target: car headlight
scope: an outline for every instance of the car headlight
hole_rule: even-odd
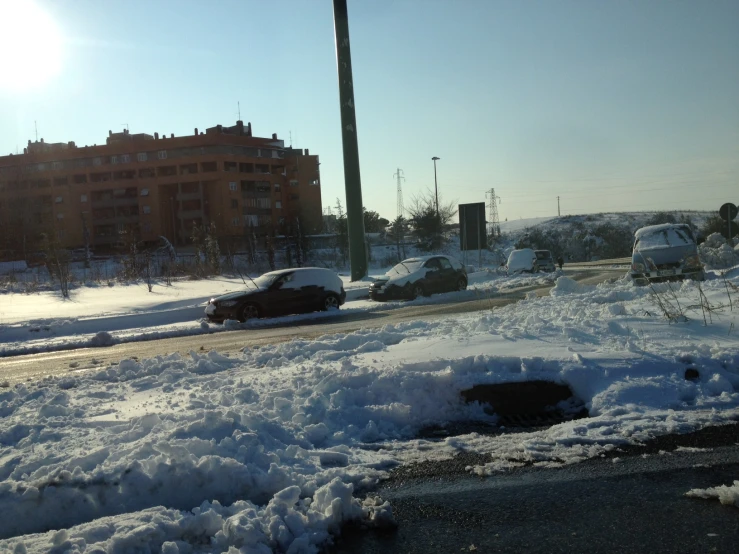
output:
[[[219,303],[219,306],[222,307],[232,307],[236,305],[237,305],[238,302],[234,300],[226,300],[228,301],[223,301]]]
[[[701,267],[702,264],[698,255],[694,255],[685,258],[684,263],[685,267],[688,267],[692,268],[697,267]]]
[[[632,270],[636,272],[644,272],[646,266],[642,263],[632,263]]]

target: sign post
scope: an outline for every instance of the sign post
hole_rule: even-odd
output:
[[[735,204],[731,203],[726,203],[721,206],[719,210],[719,214],[722,219],[727,222],[727,238],[733,247],[732,234],[732,221],[736,218],[739,213],[739,210]]]
[[[479,203],[461,204],[458,207],[460,231],[460,248],[464,255],[466,264],[466,252],[469,250],[478,250],[478,259],[479,265],[482,265],[482,248],[487,236],[486,227],[486,205],[484,201]]]

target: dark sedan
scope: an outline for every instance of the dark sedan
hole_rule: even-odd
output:
[[[419,296],[428,296],[435,293],[463,290],[467,288],[468,280],[464,265],[451,256],[430,256],[406,259],[395,266],[382,277],[373,282],[368,290],[371,300],[414,299]]]
[[[210,300],[206,308],[205,313],[209,320],[215,322],[222,322],[228,319],[243,322],[250,319],[312,312],[322,310],[337,309],[346,301],[346,294],[341,280],[335,272],[321,268],[297,268],[271,272],[254,279],[250,288],[220,296]]]

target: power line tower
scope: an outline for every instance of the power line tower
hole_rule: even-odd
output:
[[[495,194],[494,188],[492,188],[485,194],[489,202],[488,210],[489,239],[494,239],[499,237],[501,233],[497,204],[500,200],[501,204],[502,202],[501,198]]]
[[[404,206],[403,201],[402,186],[401,181],[405,179],[402,169],[398,168],[396,172],[393,176],[397,179],[397,217],[404,217]]]

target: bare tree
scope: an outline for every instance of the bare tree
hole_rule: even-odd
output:
[[[438,249],[443,241],[443,232],[446,226],[451,223],[457,212],[456,201],[445,202],[440,198],[437,211],[435,193],[428,191],[424,194],[412,197],[411,202],[407,209],[409,216],[409,221],[414,230],[415,235],[421,247],[427,250]]]
[[[392,238],[395,242],[398,260],[399,261],[403,260],[406,256],[404,238],[407,227],[407,223],[401,214],[394,220],[391,226],[391,234]]]
[[[204,242],[204,246],[207,263],[213,273],[220,276],[221,270],[221,256],[215,223],[212,222],[205,232]]]
[[[336,223],[336,244],[342,261],[342,265],[346,265],[348,248],[348,226],[346,213],[345,213],[339,198],[336,199],[336,208],[337,212]]]
[[[52,278],[59,280],[61,294],[65,298],[69,298],[71,275],[70,265],[71,257],[68,251],[62,248],[57,238],[51,233],[41,233],[41,245],[47,259],[47,268]]]
[[[176,264],[177,260],[177,256],[176,251],[174,247],[170,241],[164,236],[159,236],[162,241],[163,245],[160,249],[164,250],[168,257],[165,274],[165,284],[170,287],[172,283],[172,278],[173,270]]]
[[[271,232],[267,234],[266,239],[265,238],[269,266],[272,271],[276,270],[275,250],[273,238]]]

